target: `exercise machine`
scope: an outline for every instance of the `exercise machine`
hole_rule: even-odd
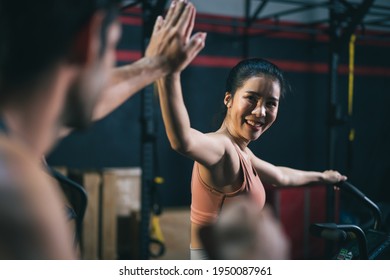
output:
[[[361,259],[362,260],[385,259],[390,259],[390,235],[387,228],[383,223],[384,218],[379,207],[356,187],[346,180],[335,185],[341,190],[349,193],[356,198],[359,204],[370,212],[373,222],[370,227],[366,229],[359,225],[351,224],[321,223],[315,223],[310,226],[310,233],[313,235],[333,242],[336,248],[335,253],[331,258],[341,260]]]

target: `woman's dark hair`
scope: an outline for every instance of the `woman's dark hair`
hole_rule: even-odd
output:
[[[226,92],[229,92],[233,96],[238,88],[242,87],[245,81],[252,77],[265,76],[269,77],[279,82],[281,92],[281,96],[283,96],[285,92],[286,88],[286,84],[285,80],[281,71],[277,66],[270,62],[264,59],[258,58],[249,58],[241,61],[230,70],[226,83]]]

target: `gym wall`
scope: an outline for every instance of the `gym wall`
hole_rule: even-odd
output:
[[[271,60],[284,71],[291,88],[281,102],[278,118],[273,127],[251,145],[252,150],[261,158],[274,164],[309,170],[324,170],[328,168],[327,163],[328,62],[329,42],[326,36],[308,36],[304,34],[267,32],[265,35],[255,31],[249,37],[249,57],[259,56]],[[389,202],[390,198],[386,176],[390,173],[390,127],[389,123],[390,115],[390,57],[388,53],[390,42],[380,41],[357,40],[355,54],[355,72],[353,111],[353,115],[338,127],[337,144],[336,169],[348,174],[350,180],[373,200]],[[73,133],[61,141],[48,158],[49,164],[55,166],[65,166],[71,169],[98,169],[108,167],[125,167],[140,166],[141,128],[140,117],[141,95],[136,95],[104,119],[96,123],[87,131]],[[196,30],[208,32],[206,47],[182,76],[183,93],[193,127],[207,133],[219,127],[221,120],[225,81],[229,69],[242,58],[243,48],[242,32],[233,26],[235,18],[231,18],[232,26],[220,26],[205,24],[196,24]],[[193,161],[178,154],[171,149],[166,137],[156,97],[156,117],[159,175],[165,178],[165,183],[161,186],[163,207],[190,206],[190,181]],[[118,65],[128,64],[141,56],[142,22],[138,11],[133,9],[131,15],[125,15],[121,18],[123,25],[123,35],[118,47]],[[338,99],[342,115],[347,115],[348,78],[348,46],[343,49],[340,61],[340,72],[338,76]],[[349,127],[353,127],[357,133],[348,153],[348,135]],[[347,166],[349,157],[352,165]]]

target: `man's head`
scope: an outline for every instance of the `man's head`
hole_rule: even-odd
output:
[[[199,236],[206,251],[210,259],[251,260],[269,260],[273,259],[277,260],[290,259],[290,243],[281,225],[274,215],[271,209],[267,205],[264,209],[260,209],[256,203],[246,196],[242,196],[233,203],[227,205],[221,213],[216,223],[203,226],[199,232]]]
[[[24,0],[0,0],[0,99],[1,103],[26,101],[34,97],[38,89],[56,79],[56,70],[59,65],[68,67],[74,70],[74,83],[68,87],[70,92],[65,96],[67,105],[63,115],[63,124],[79,127],[84,125],[89,113],[91,105],[104,85],[108,75],[107,69],[111,67],[114,62],[114,53],[116,42],[119,36],[118,27],[114,23],[118,9],[117,0],[42,0],[38,1]]]

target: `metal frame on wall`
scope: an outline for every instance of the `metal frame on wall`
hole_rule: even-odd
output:
[[[141,101],[141,114],[140,118],[141,124],[141,167],[142,171],[141,186],[141,218],[139,228],[139,245],[138,249],[139,255],[139,259],[150,259],[150,224],[151,214],[157,202],[153,200],[157,197],[153,195],[156,190],[156,184],[155,180],[158,167],[156,163],[158,162],[156,156],[156,148],[157,131],[156,127],[154,90],[153,85],[149,85],[142,90]],[[158,15],[162,14],[168,0],[140,0],[136,1],[122,1],[122,9],[126,9],[130,7],[140,5],[142,9],[142,18],[143,26],[141,42],[141,47],[142,53],[144,53],[152,32],[155,20]]]

